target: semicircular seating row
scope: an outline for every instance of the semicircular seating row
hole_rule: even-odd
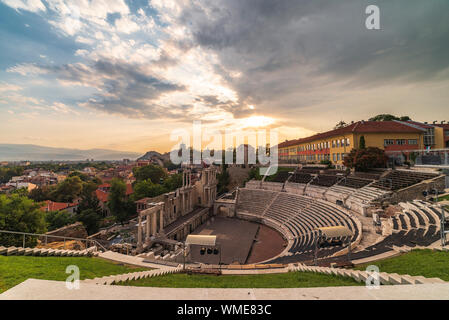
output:
[[[360,232],[354,219],[338,208],[323,201],[317,200],[304,196],[282,192],[278,192],[255,189],[240,189],[237,207],[237,211],[246,211],[258,215],[263,218],[270,219],[288,230],[288,238],[293,239],[293,243],[289,251],[291,256],[289,260],[300,261],[309,260],[313,254],[317,237],[316,229],[320,227],[339,226],[346,226],[354,233],[351,242],[357,239]],[[342,249],[342,245],[336,247],[320,249],[320,257],[328,256]],[[349,239],[340,239],[344,244]]]
[[[414,248],[418,246],[427,247],[440,240],[440,222],[443,214],[435,206],[420,200],[415,200],[411,202],[399,203],[403,209],[402,213],[390,218],[392,229],[392,233],[382,240],[351,255],[352,260],[366,259],[392,250],[396,247],[405,247]],[[339,258],[330,258],[322,262],[328,264],[339,261]]]

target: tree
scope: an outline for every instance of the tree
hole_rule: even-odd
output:
[[[222,166],[222,171],[221,173],[217,175],[218,184],[217,185],[217,194],[220,195],[229,191],[228,188],[228,186],[230,182],[230,176],[227,170],[227,165],[225,164],[223,165]]]
[[[74,177],[69,177],[62,182],[58,184],[55,190],[51,194],[51,200],[58,202],[73,202],[73,200],[79,196],[83,188],[83,183],[79,176],[72,176]]]
[[[101,211],[102,211],[99,205],[99,201],[95,194],[95,190],[99,187],[96,183],[92,182],[87,182],[89,183],[84,183],[83,186],[80,196],[80,201],[78,205],[78,209],[77,210],[78,214],[85,210],[91,209],[98,213],[97,214],[101,215]]]
[[[141,181],[150,179],[153,183],[155,183],[159,184],[161,180],[165,178],[167,174],[166,173],[162,167],[151,164],[150,165],[141,167],[139,168],[134,168],[133,171],[134,176],[136,179],[136,181]]]
[[[347,126],[346,122],[342,121],[339,122],[339,124],[338,122],[334,128],[335,129],[339,129]]]
[[[27,196],[31,199],[37,202],[41,202],[46,200],[50,200],[51,194],[55,189],[55,188],[53,185],[52,187],[46,186],[41,186],[43,187],[36,188],[30,191],[29,195]]]
[[[327,165],[328,168],[333,168],[333,165],[331,161],[329,160],[323,160],[319,163],[323,165]]]
[[[108,200],[108,206],[112,215],[116,218],[116,220],[122,224],[134,213],[136,209],[134,203],[127,199],[126,194],[126,184],[121,180],[116,178],[111,181],[111,187]]]
[[[78,215],[78,221],[82,222],[87,231],[89,235],[97,233],[99,229],[100,219],[101,221],[101,216],[95,210],[91,209],[81,211]]]
[[[70,213],[66,211],[50,211],[45,213],[45,218],[47,225],[47,229],[50,231],[55,230],[74,223],[76,222],[76,218]]]
[[[388,159],[386,155],[384,150],[377,148],[373,147],[369,147],[365,149],[353,149],[344,159],[344,165],[349,168],[354,168],[358,171],[367,171],[373,168],[382,168],[386,167],[387,161]]]
[[[173,191],[181,187],[182,187],[182,174],[175,174],[170,176],[166,179],[165,180],[163,184],[167,192]]]
[[[412,119],[408,116],[403,116],[399,117],[389,114],[380,114],[373,117],[368,120],[371,121],[391,121],[395,120],[402,121],[408,121]]]
[[[13,176],[20,176],[23,174],[24,168],[22,167],[7,167],[5,168],[0,168],[0,184],[9,182]]]
[[[361,136],[360,138],[359,147],[360,149],[364,149],[366,148],[366,144],[364,136]]]
[[[151,197],[149,198],[155,197],[164,193],[167,192],[166,188],[163,186],[159,184],[155,184],[149,179],[142,181],[136,183],[133,189],[134,191],[132,195],[132,199],[135,201],[139,200],[146,197]]]
[[[44,212],[40,210],[40,205],[29,198],[15,194],[8,196],[4,195],[0,195],[0,230],[4,230],[31,233],[36,233],[41,234],[47,231]],[[0,234],[0,243],[4,246],[22,246],[23,237],[11,234]],[[37,238],[35,237],[27,236],[25,245],[31,247],[37,245]]]
[[[90,180],[89,176],[88,176],[85,174],[78,171],[73,171],[75,172],[71,172],[68,176],[69,177],[73,177],[77,176],[78,177],[84,182],[86,182]]]
[[[257,167],[252,167],[249,173],[248,181],[253,180],[262,180],[263,178],[264,177],[260,175],[260,169]]]
[[[169,160],[163,162],[165,168],[170,171],[180,168],[181,168],[181,164],[176,165],[176,164],[173,163]]]

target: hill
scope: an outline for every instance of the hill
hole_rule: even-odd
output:
[[[90,149],[86,150],[65,148],[58,148],[35,145],[15,144],[0,144],[0,161],[19,161],[23,160],[34,161],[80,161],[88,159],[101,160],[121,160],[126,158],[131,159],[136,159],[139,155],[138,153],[103,149]]]

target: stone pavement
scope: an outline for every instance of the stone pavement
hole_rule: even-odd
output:
[[[207,289],[193,288],[185,289],[138,287],[108,286],[82,283],[79,290],[67,290],[64,282],[30,279],[24,282],[0,295],[0,300],[15,300],[19,299],[32,300],[139,300],[399,300],[406,299],[429,300],[433,299],[444,300],[449,300],[449,284],[428,284],[416,285],[382,286],[378,289],[368,289],[364,286],[360,287],[299,288],[289,289]]]
[[[144,262],[145,258],[134,256],[126,255],[110,251],[106,251],[108,252],[103,252],[98,255],[101,258],[112,261],[125,264],[132,265],[140,267],[154,268],[167,270],[172,269],[176,269],[176,267],[165,265],[147,262]]]

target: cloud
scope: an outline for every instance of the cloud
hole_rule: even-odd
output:
[[[25,76],[29,75],[34,76],[47,73],[46,69],[41,68],[37,65],[32,63],[22,63],[24,64],[19,64],[15,66],[11,67],[6,70],[6,72],[11,73],[17,73],[23,76]]]
[[[156,117],[181,121],[201,119],[210,124],[221,124],[248,118],[257,120],[264,116],[276,118],[276,123],[292,128],[302,126],[319,130],[325,115],[331,123],[336,116],[371,113],[375,102],[364,102],[363,97],[383,96],[378,108],[396,107],[397,100],[391,98],[392,92],[406,92],[405,87],[419,83],[440,84],[433,94],[443,93],[449,78],[449,2],[438,0],[431,3],[417,0],[369,1],[380,6],[382,31],[368,31],[365,27],[365,11],[368,1],[289,0],[282,1],[260,0],[153,0],[144,4],[122,0],[96,0],[88,1],[48,0],[41,2],[0,0],[16,9],[35,12],[47,20],[60,37],[73,40],[76,45],[67,61],[48,65],[26,62],[7,68],[7,72],[26,76],[55,78],[67,88],[80,86],[96,93],[75,102],[80,106],[128,117],[152,119]],[[414,94],[426,96],[424,86],[414,86]],[[52,54],[45,52],[50,62]],[[39,10],[39,3],[46,3]]]
[[[9,6],[17,10],[24,10],[32,12],[46,11],[46,7],[45,6],[42,2],[41,0],[0,0],[0,1]]]
[[[383,87],[387,84],[398,86],[425,81],[447,81],[449,46],[449,2],[440,0],[432,3],[415,0],[401,0],[385,2],[375,1],[369,4],[378,4],[381,9],[381,31],[368,31],[364,25],[366,3],[358,1],[306,1],[233,0],[209,1],[197,2],[176,1],[176,4],[157,2],[155,6],[166,15],[174,30],[183,30],[183,34],[191,36],[191,41],[204,50],[215,53],[219,61],[214,69],[226,81],[226,85],[236,91],[240,101],[258,105],[258,111],[278,114],[315,105],[321,107],[327,102],[331,106],[333,101],[344,93],[350,96],[354,89]]]

